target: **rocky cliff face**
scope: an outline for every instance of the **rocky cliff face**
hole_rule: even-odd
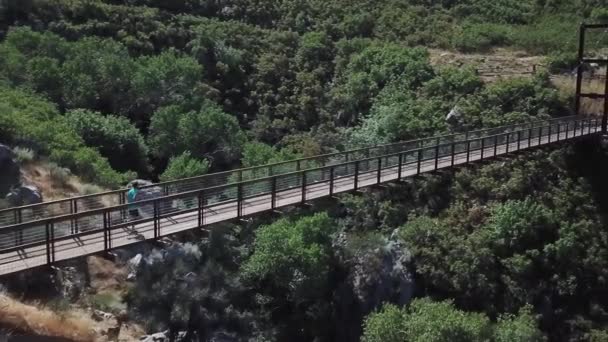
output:
[[[0,197],[4,197],[9,191],[13,187],[19,185],[20,181],[20,169],[18,164],[15,159],[15,156],[12,150],[6,145],[0,144]]]
[[[403,305],[407,305],[413,296],[414,284],[413,271],[409,269],[410,254],[406,247],[392,239],[382,239],[377,244],[360,247],[353,247],[346,234],[342,233],[336,239],[334,243],[341,264],[347,265],[345,281],[339,285],[335,295],[336,307],[336,323],[340,328],[336,329],[338,333],[335,340],[346,341],[358,341],[361,335],[361,324],[364,317],[377,308],[385,301]]]

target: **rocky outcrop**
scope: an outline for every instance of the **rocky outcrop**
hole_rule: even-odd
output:
[[[8,193],[10,189],[20,184],[20,169],[18,164],[15,159],[14,153],[8,146],[0,144],[0,196],[4,197]]]
[[[167,342],[171,341],[169,332],[168,330],[166,331],[157,333],[149,335],[144,336],[139,340],[142,342]],[[174,340],[174,341],[179,342],[184,341],[184,337],[186,336],[186,332],[179,332]]]
[[[377,308],[384,302],[390,302],[400,305],[406,305],[412,299],[414,288],[413,272],[409,268],[410,254],[406,247],[395,239],[385,239],[377,244],[365,245],[361,247],[351,246],[347,235],[343,232],[334,240],[334,246],[342,264],[347,266],[345,279],[336,292],[337,325],[341,327],[349,327],[349,329],[336,329],[340,335],[336,340],[345,341],[357,341],[361,335],[361,324],[364,317]]]
[[[11,189],[6,198],[10,206],[20,206],[34,204],[43,203],[43,197],[41,192],[36,186],[30,185],[25,185]]]

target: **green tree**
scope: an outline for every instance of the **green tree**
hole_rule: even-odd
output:
[[[189,150],[195,158],[207,158],[220,164],[234,161],[239,155],[246,138],[235,118],[223,112],[220,107],[209,101],[205,101],[198,111],[186,111],[180,106],[171,106],[162,108],[155,112],[152,118],[150,126],[149,144],[158,157],[167,158]]]
[[[194,58],[180,55],[177,51],[169,50],[155,56],[142,57],[135,61],[135,69],[132,82],[137,111],[149,115],[160,107],[171,105],[182,105],[186,102],[197,102],[202,86],[200,82],[203,75],[203,69]]]
[[[492,330],[490,322],[483,314],[471,313],[465,313],[455,308],[451,302],[435,302],[425,298],[413,300],[407,309],[399,309],[391,305],[385,306],[380,312],[371,314],[365,321],[363,338],[364,342],[387,341],[427,341],[431,342],[478,341],[489,341],[492,336]]]
[[[141,133],[125,117],[105,116],[98,112],[94,112],[82,109],[78,109],[70,111],[66,115],[67,121],[74,131],[78,133],[88,146],[94,147],[98,149],[102,155],[106,157],[114,168],[121,171],[132,170],[142,172],[146,172],[147,168],[147,158],[148,148]]]
[[[244,278],[253,281],[259,285],[266,284],[265,291],[279,298],[283,295],[287,295],[290,301],[301,302],[317,298],[327,290],[331,256],[330,243],[330,237],[334,230],[334,224],[326,213],[319,213],[312,216],[300,218],[294,222],[284,218],[257,230],[254,245],[254,252],[243,265],[241,271]]]
[[[209,162],[206,160],[198,160],[192,157],[190,151],[184,151],[181,155],[171,158],[167,167],[164,172],[160,175],[159,179],[162,181],[168,181],[199,176],[207,173],[209,166]]]

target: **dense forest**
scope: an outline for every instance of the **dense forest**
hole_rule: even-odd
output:
[[[85,181],[106,188],[118,188],[135,178],[170,180],[245,166],[252,166],[383,143],[572,114],[572,94],[556,89],[549,72],[576,67],[577,27],[583,21],[608,21],[607,0],[128,0],[0,0],[0,143],[33,151],[36,156],[68,169]],[[407,182],[315,203],[312,208],[290,208],[280,217],[272,213],[247,223],[219,224],[206,236],[191,232],[174,238],[182,243],[148,253],[125,299],[130,319],[145,325],[150,332],[168,329],[172,335],[186,330],[186,340],[214,341],[608,341],[608,197],[608,155],[591,141],[573,145],[553,147],[490,163],[418,177]],[[547,68],[533,76],[484,83],[473,67],[432,67],[429,49],[484,53],[498,46],[547,57]],[[447,114],[456,106],[463,115],[455,122],[445,120]],[[590,35],[591,48],[607,41],[605,37]]]

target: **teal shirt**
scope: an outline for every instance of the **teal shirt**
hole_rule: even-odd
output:
[[[132,203],[136,201],[135,200],[138,190],[134,188],[131,188],[127,193],[127,199],[128,203]]]

